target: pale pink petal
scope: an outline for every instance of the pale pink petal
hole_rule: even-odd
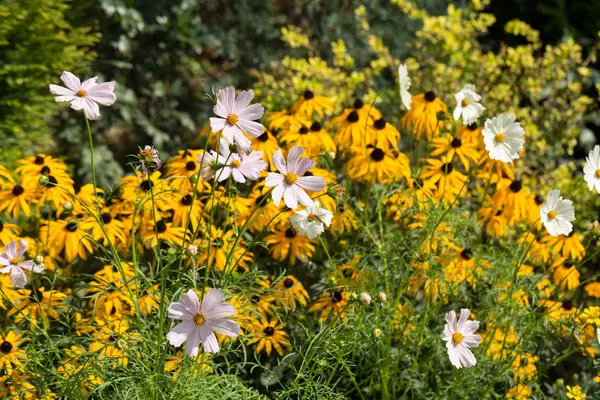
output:
[[[287,186],[284,191],[284,201],[287,207],[293,210],[295,210],[298,206],[298,199],[294,190],[294,185],[290,186]]]
[[[55,95],[59,95],[60,97],[71,96],[75,96],[76,92],[70,89],[60,86],[52,84],[49,85],[50,91],[51,93]],[[63,101],[65,100],[60,100]]]
[[[302,175],[310,169],[314,167],[316,164],[316,162],[310,159],[306,158],[302,159],[301,159],[296,168],[296,169],[295,173],[298,175]]]
[[[33,261],[29,260],[27,261],[21,262],[19,265],[20,268],[31,271],[35,265]]]
[[[15,258],[17,258],[17,243],[16,241],[12,241],[4,247],[4,251],[9,260],[11,260]]]
[[[284,176],[278,173],[273,173],[269,172],[266,178],[265,182],[265,186],[268,187],[272,187],[280,185],[282,185],[284,181]]]
[[[302,146],[294,146],[288,153],[287,162],[287,166],[288,170],[287,171],[291,173],[291,172],[296,173],[297,167],[304,149]]]
[[[252,105],[236,113],[241,120],[255,121],[260,119],[264,114],[264,108],[261,104],[257,103]]]
[[[234,133],[234,143],[239,147],[245,149],[250,147],[251,146],[251,142],[240,129],[236,127],[235,126],[236,131]]]
[[[84,98],[80,97],[75,97],[75,98],[70,104],[71,108],[78,111],[83,109],[85,102]]]
[[[305,206],[309,206],[313,204],[313,202],[309,195],[297,185],[292,185],[292,189],[294,190],[295,196],[301,204]]]
[[[172,319],[183,320],[192,320],[197,313],[196,312],[192,312],[185,306],[179,302],[175,302],[170,305],[168,309],[168,317]]]
[[[67,87],[73,91],[76,92],[80,89],[81,89],[81,84],[80,79],[70,72],[66,71],[64,71],[61,76],[60,78]]]
[[[84,99],[83,110],[86,117],[90,120],[96,120],[100,118],[100,112],[98,104],[93,101],[88,99],[84,97]]]
[[[208,326],[205,325],[200,327],[200,337],[203,344],[205,352],[212,353],[214,354],[219,352],[219,346],[216,337],[212,331]]]
[[[9,263],[10,264],[3,264],[5,265],[9,265],[5,267],[1,269],[0,268],[0,273],[7,274],[5,273],[10,273],[13,267],[13,265]]]
[[[226,120],[222,118],[218,118],[212,117],[209,119],[212,132],[215,133],[223,129],[226,125]]]
[[[219,182],[226,180],[231,174],[232,168],[228,167],[224,167],[219,169],[215,172],[215,176]]]
[[[28,243],[28,241],[24,240],[20,240],[19,243],[19,249],[17,252],[17,257],[15,258],[22,258],[25,253],[27,249]]]
[[[8,257],[8,256],[4,254],[0,254],[0,265],[11,265],[11,261],[12,259]]]
[[[228,115],[228,112],[225,106],[221,100],[217,100],[217,102],[213,108],[213,111],[216,115],[225,119]]]
[[[97,81],[97,77],[93,77],[84,81],[81,85],[81,89],[85,90],[87,92],[97,86],[96,79]]]
[[[27,278],[24,272],[21,268],[15,267],[13,267],[11,271],[10,277],[13,285],[18,288],[24,288],[27,283]]]
[[[240,119],[237,124],[243,131],[253,137],[257,137],[261,136],[264,132],[264,126],[257,122],[249,120],[244,119]]]
[[[236,313],[236,309],[232,304],[228,303],[222,303],[215,306],[208,311],[202,311],[207,320],[215,320],[222,319],[228,317],[234,316]]]
[[[211,321],[206,324],[214,331],[227,336],[232,337],[237,337],[240,332],[240,328],[238,324],[231,320],[224,319],[217,321]]]
[[[448,354],[451,364],[457,368],[462,368],[460,361],[459,351],[457,347],[453,345],[451,341],[447,342],[447,348]]]
[[[58,102],[69,102],[75,100],[77,97],[73,95],[68,95],[70,96],[59,96],[55,97],[55,101]]]
[[[307,190],[312,192],[316,192],[321,191],[325,187],[326,183],[323,177],[315,176],[304,176],[298,178],[296,182],[297,185]]]
[[[228,158],[229,157],[231,153],[229,149],[230,143],[227,139],[223,138],[221,138],[219,142],[219,151],[222,156],[226,158]]]
[[[254,96],[253,90],[249,90],[247,91],[242,91],[236,98],[234,107],[233,112],[239,116],[240,116],[243,110],[247,107]]]
[[[116,95],[114,93],[114,88],[115,82],[108,82],[97,85],[88,91],[86,96],[90,99],[96,102],[105,106],[110,106],[115,103],[116,99]]]
[[[286,162],[280,149],[279,149],[272,155],[272,160],[274,164],[278,171],[279,171],[283,174],[287,174],[288,171]]]
[[[200,307],[200,311],[207,317],[213,309],[218,307],[224,300],[224,294],[222,290],[213,288],[203,297],[202,304]]]
[[[236,168],[232,170],[232,173],[231,173],[234,180],[235,181],[239,183],[244,183],[246,182],[246,178],[245,177],[242,173],[239,168]]]
[[[446,313],[445,318],[446,322],[450,327],[451,332],[455,332],[456,330],[456,314],[454,310],[449,311],[451,312]]]
[[[175,326],[167,335],[167,339],[170,344],[175,347],[180,347],[189,337],[192,333],[196,327],[195,321],[185,321]]]
[[[193,315],[196,315],[200,310],[200,305],[198,297],[194,290],[189,289],[187,293],[180,299],[180,303]]]
[[[275,187],[271,193],[273,202],[275,206],[279,206],[279,204],[284,193],[285,188],[283,184],[280,184]]]
[[[468,319],[470,315],[470,310],[468,309],[461,309],[460,317],[458,322],[457,325],[457,330],[461,332],[462,332],[463,326],[464,324]]]
[[[461,364],[465,367],[471,367],[477,364],[477,362],[473,354],[470,349],[465,346],[464,343],[460,343],[457,347],[458,352],[460,359]]]
[[[202,326],[198,327],[195,327],[189,336],[186,343],[186,347],[185,351],[187,356],[194,357],[198,356],[199,348],[200,344],[202,340],[202,330],[206,326]]]
[[[235,91],[233,87],[229,87],[222,89],[219,93],[219,98],[226,112],[226,114],[224,117],[233,112],[235,107]]]

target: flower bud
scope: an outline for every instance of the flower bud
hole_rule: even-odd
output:
[[[362,304],[367,306],[370,305],[371,301],[371,298],[369,294],[363,292],[359,294],[359,300]]]
[[[383,292],[379,292],[377,296],[377,299],[379,303],[383,303],[382,304],[387,302],[387,295]]]
[[[64,203],[63,204],[62,206],[65,211],[72,211],[73,207],[73,204],[70,202],[68,201]]]
[[[374,328],[372,333],[374,338],[381,338],[383,336],[383,332],[378,328]]]
[[[48,176],[44,175],[42,175],[38,180],[38,184],[41,186],[45,186],[49,183],[49,179]]]
[[[40,265],[42,265],[44,261],[44,259],[43,255],[39,254],[35,256],[33,260],[35,264]]]
[[[191,244],[187,247],[186,252],[187,255],[192,257],[197,255],[198,251],[198,247],[194,245]]]
[[[198,177],[195,173],[193,176],[192,174],[189,178],[190,183],[194,186],[196,183],[198,179]]]

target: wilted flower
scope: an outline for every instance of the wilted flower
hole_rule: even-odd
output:
[[[218,154],[213,151],[211,152],[204,152],[197,156],[197,161],[200,166],[200,177],[204,180],[209,180],[214,178],[215,170],[215,163],[217,159]]]
[[[138,156],[141,164],[138,168],[142,173],[139,178],[144,178],[148,173],[148,168],[152,169],[153,171],[162,168],[162,163],[159,157],[159,153],[157,149],[150,145],[146,145],[143,150],[141,147]]]
[[[470,309],[461,309],[461,313],[460,318],[457,323],[456,313],[452,310],[445,315],[446,322],[444,330],[441,336],[443,340],[447,342],[448,355],[451,362],[456,368],[475,366],[477,362],[473,354],[470,349],[478,347],[481,341],[481,336],[474,333],[479,327],[479,321],[469,321]]]
[[[233,337],[238,337],[240,329],[238,324],[227,318],[236,314],[235,308],[229,303],[224,302],[224,293],[219,289],[211,289],[205,296],[201,305],[195,292],[191,289],[181,298],[180,302],[175,302],[170,305],[168,311],[169,318],[183,321],[172,329],[167,335],[167,339],[172,346],[179,347],[186,341],[186,355],[191,356],[197,356],[200,343],[202,343],[205,351],[211,353],[219,353],[219,345],[214,332]]]
[[[364,305],[370,305],[371,302],[371,298],[369,294],[363,292],[359,294],[359,301]]]
[[[0,273],[9,273],[13,285],[18,288],[24,288],[28,281],[23,269],[38,273],[42,272],[44,268],[43,264],[37,265],[31,260],[25,261],[23,257],[27,248],[28,242],[23,240],[19,241],[19,248],[17,251],[17,241],[13,241],[4,247],[4,253],[0,253],[0,265],[5,265],[0,271]]]
[[[575,220],[574,210],[572,201],[563,199],[559,190],[555,189],[549,192],[546,200],[540,209],[540,217],[542,222],[550,234],[551,236],[568,235],[573,229],[571,222]]]
[[[68,87],[64,87],[52,84],[49,85],[51,93],[58,96],[54,100],[61,102],[70,101],[72,110],[83,110],[85,116],[91,120],[97,120],[100,116],[99,104],[110,107],[116,100],[116,96],[114,93],[116,83],[114,81],[98,84],[96,81],[97,77],[91,78],[81,83],[79,78],[70,72],[64,71],[61,76],[61,80]]]

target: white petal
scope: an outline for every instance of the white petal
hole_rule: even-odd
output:
[[[231,320],[226,319],[222,319],[217,321],[209,321],[207,324],[211,329],[219,333],[226,335],[230,337],[238,337],[240,330],[240,328],[238,324]]]
[[[170,344],[175,347],[180,347],[188,338],[196,328],[196,324],[192,321],[185,321],[175,326],[167,335],[167,339]]]
[[[81,84],[80,79],[70,72],[66,71],[64,71],[61,76],[60,78],[67,87],[73,91],[76,92],[80,89],[81,89]]]
[[[200,337],[202,342],[204,346],[204,350],[209,353],[213,353],[214,354],[219,352],[219,346],[216,337],[212,331],[208,326],[204,325],[205,326],[200,327]]]
[[[52,84],[49,85],[50,91],[51,93],[55,95],[59,95],[60,97],[69,96],[75,96],[76,92],[70,89],[60,86]],[[65,100],[60,100],[63,101]]]

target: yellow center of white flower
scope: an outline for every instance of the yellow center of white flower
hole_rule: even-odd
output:
[[[206,320],[205,316],[201,313],[197,313],[194,317],[194,321],[197,326],[203,326],[206,321]]]
[[[23,258],[14,258],[10,260],[10,264],[13,265],[17,265],[21,264],[24,260]]]
[[[81,97],[82,97],[86,96],[87,92],[83,89],[80,89],[76,92],[76,96]]]
[[[597,169],[595,172],[596,177],[600,179],[600,169]]]
[[[307,217],[308,220],[312,222],[313,221],[317,219],[318,219],[317,215],[313,213],[310,213]]]
[[[455,332],[452,336],[452,342],[454,345],[458,345],[459,344],[463,341],[464,337],[460,332]]]
[[[242,163],[238,160],[234,160],[231,164],[231,167],[236,168],[238,168],[241,164]]]
[[[552,210],[548,212],[547,216],[549,220],[552,220],[556,218],[557,214],[557,212],[553,210]]]
[[[468,106],[469,104],[469,103],[468,99],[463,99],[461,102],[461,106],[464,107]]]
[[[495,136],[495,141],[499,143],[501,143],[505,141],[505,135],[502,133],[497,133]]]
[[[235,114],[229,114],[226,119],[227,124],[228,124],[232,126],[237,124],[239,120],[239,117]]]
[[[284,178],[285,184],[286,182],[289,186],[290,185],[294,184],[297,180],[298,178],[296,174],[294,173],[287,173]]]

